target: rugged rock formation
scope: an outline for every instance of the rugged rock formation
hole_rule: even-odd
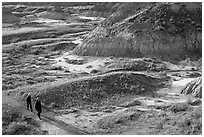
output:
[[[2,8],[2,23],[16,23],[20,22],[20,18],[19,18],[12,14],[12,13],[9,8],[3,7]]]
[[[170,61],[180,61],[187,57],[193,56],[199,59],[202,55],[201,51],[202,45],[202,14],[201,3],[126,3],[119,6],[117,11],[113,13],[110,17],[103,21],[100,26],[96,27],[93,31],[89,33],[83,43],[78,46],[73,52],[80,55],[105,56],[128,57],[140,57],[142,56],[155,57]]]
[[[181,92],[183,94],[192,94],[196,97],[202,98],[202,78],[200,77],[198,78],[187,85]]]

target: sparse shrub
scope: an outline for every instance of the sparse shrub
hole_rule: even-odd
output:
[[[104,64],[107,65],[111,64],[111,62],[109,61],[105,61]]]
[[[2,90],[14,89],[15,87],[15,85],[11,84],[4,84],[6,85],[2,85]]]
[[[18,108],[13,107],[9,105],[5,105],[4,103],[2,110],[2,134],[7,135],[24,135],[37,134],[41,134],[43,133],[39,130],[40,124],[35,120],[29,116],[25,115],[21,116],[23,115],[19,112]]]
[[[120,112],[122,113],[115,114],[111,114],[100,119],[99,119],[97,123],[99,127],[100,128],[104,129],[111,128],[118,124],[124,124],[129,120],[134,120],[139,118],[140,114],[137,112]]]
[[[54,102],[52,102],[49,107],[54,108],[58,108],[60,106]]]
[[[45,55],[44,58],[50,58],[52,56],[50,55]]]
[[[191,134],[197,135],[202,133],[202,110],[200,106],[199,108],[197,108],[193,111],[189,113],[188,113],[179,119],[178,124],[178,126],[183,130],[181,130],[182,132],[180,133],[185,134],[189,134],[193,135]]]
[[[5,111],[7,112],[3,112],[2,121],[3,125],[8,126],[11,122],[15,122],[19,120],[20,118],[20,114],[19,113],[15,111],[11,112],[12,111]],[[6,106],[9,107],[11,106]]]
[[[177,104],[172,104],[174,105],[170,106],[170,110],[175,113],[182,111],[186,111],[189,107],[188,103],[175,103]]]
[[[84,75],[90,74],[87,72],[82,72],[79,74]]]
[[[91,65],[89,65],[85,68],[92,68],[94,66]]]
[[[158,124],[157,122],[157,126],[156,126],[158,130],[164,129],[163,128],[164,124],[170,119],[168,117],[164,117],[161,121],[160,120]]]
[[[100,71],[98,70],[94,69],[89,73],[98,73]]]
[[[67,72],[69,72],[71,71],[67,69],[63,72],[69,73]]]
[[[155,109],[159,109],[164,110],[170,109],[168,108],[172,106],[166,105],[158,105],[154,106]]]
[[[117,60],[113,62],[106,66],[109,68],[113,68],[117,69],[115,68],[121,69],[135,71],[151,70],[158,71],[165,70],[166,68],[166,66],[160,62],[153,61],[155,62],[151,63],[153,62],[148,62],[144,60],[123,59],[124,60],[120,59],[122,60]]]
[[[141,105],[141,101],[137,99],[136,99],[129,101],[122,104],[119,106],[126,107],[133,107],[131,106]]]
[[[202,103],[201,99],[195,99],[193,100],[189,100],[188,103],[189,104],[193,106],[197,106],[201,104]]]
[[[24,115],[26,116],[23,116],[21,122],[27,122],[27,124],[32,125],[36,127],[40,127],[40,125],[37,121],[32,118],[33,117],[28,116]]]
[[[114,59],[115,57],[114,56],[110,56],[109,59]]]
[[[32,130],[28,127],[29,126],[24,123],[16,122],[12,122],[8,127],[6,130],[5,132],[4,130],[4,134],[14,135],[27,134],[28,134],[28,131]]]
[[[52,67],[51,70],[63,70],[62,66],[54,66],[56,67]]]
[[[66,62],[70,64],[81,65],[86,63],[86,60],[82,59],[79,60],[75,59],[66,59]]]
[[[35,81],[31,80],[26,80],[26,83],[31,84],[29,85],[35,84]]]
[[[50,35],[50,38],[56,38],[56,36],[54,35]]]
[[[43,130],[42,133],[42,135],[49,135],[49,132],[47,130]]]
[[[139,89],[139,85],[131,85],[129,90],[133,92],[137,91]]]
[[[191,114],[191,117],[197,119],[202,118],[202,107],[200,106],[194,110],[193,111]]]

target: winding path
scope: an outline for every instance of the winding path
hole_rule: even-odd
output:
[[[67,135],[65,134],[72,135],[83,135],[88,134],[88,133],[78,128],[68,124],[62,121],[54,119],[55,118],[51,117],[52,115],[49,116],[44,113],[43,115],[42,113],[42,120],[39,120],[36,113],[35,112],[33,113],[27,110],[25,105],[24,107],[24,105],[13,98],[9,96],[4,93],[2,93],[2,104],[8,104],[12,106],[17,107],[24,115],[28,115],[32,117],[32,118],[36,120],[41,124],[42,130],[48,130],[49,134],[60,135]]]

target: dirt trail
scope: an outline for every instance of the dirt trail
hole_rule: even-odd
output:
[[[4,93],[2,93],[2,104],[8,104],[18,108],[24,114],[22,115],[27,115],[31,116],[31,117],[39,122],[41,126],[42,130],[48,130],[49,134],[54,135],[66,135],[64,134],[73,135],[80,135],[89,134],[85,132],[64,122],[59,120],[53,119],[55,118],[50,117],[45,114],[42,114],[42,120],[39,120],[35,111],[34,113],[31,112],[26,110],[26,106],[25,106],[13,98],[9,96]]]

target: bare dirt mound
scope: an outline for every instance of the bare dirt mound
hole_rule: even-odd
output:
[[[138,3],[127,3],[119,7],[118,10],[114,13],[108,18],[102,22],[100,26],[96,27],[93,31],[89,33],[83,43],[78,46],[74,51],[74,53],[82,55],[103,56],[130,57],[142,57],[140,56],[156,57],[170,61],[174,60],[175,61],[184,59],[187,56],[185,55],[197,57],[198,60],[201,56],[201,48],[202,18],[202,14],[201,3],[151,3],[145,4],[138,6],[130,6]]]
[[[149,76],[144,74],[140,74],[131,72],[115,72],[113,73],[103,74],[103,75],[87,77],[65,81],[63,84],[58,85],[54,83],[50,85],[57,85],[51,87],[43,88],[43,92],[39,90],[35,95],[41,98],[42,102],[49,106],[49,105],[53,105],[59,108],[82,107],[88,108],[98,106],[110,105],[110,104],[114,105],[118,105],[119,103],[124,101],[132,97],[139,96],[153,96],[154,92],[157,88],[163,87],[167,82],[169,78],[157,78]],[[32,91],[34,89],[29,89]]]
[[[67,18],[68,16],[69,18],[69,14],[63,12],[61,8],[59,7],[50,7],[48,10],[37,14],[38,17],[50,19],[63,20]]]
[[[187,85],[181,92],[183,94],[191,94],[195,96],[196,97],[202,98],[202,78],[200,77],[198,78]]]
[[[92,8],[89,8],[91,9],[85,11],[85,12],[82,13],[87,16],[103,17],[107,17],[109,16],[116,11],[118,7],[124,3],[120,2],[122,3],[110,2],[96,2],[98,3],[94,3]]]
[[[16,23],[20,22],[20,18],[19,18],[12,14],[12,13],[9,8],[3,7],[2,8],[2,23]]]

